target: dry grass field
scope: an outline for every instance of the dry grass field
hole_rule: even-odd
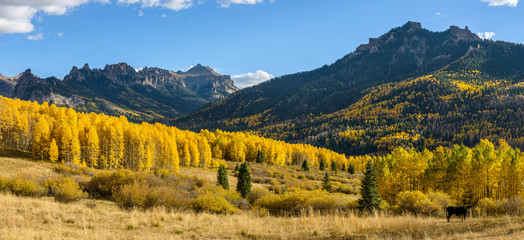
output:
[[[364,217],[349,213],[343,213],[324,215],[308,211],[296,217],[259,216],[253,211],[244,211],[238,214],[223,215],[185,211],[174,212],[159,208],[143,211],[137,210],[129,211],[120,209],[114,202],[102,200],[84,199],[74,203],[65,204],[56,202],[52,197],[36,198],[17,197],[8,193],[0,193],[0,239],[156,239],[370,239],[524,239],[524,217],[471,218],[466,221],[461,221],[457,218],[453,218],[451,223],[446,222],[446,218],[428,218],[409,215],[403,216],[389,216],[383,215]],[[20,174],[28,174],[40,178],[52,177],[58,175],[54,169],[55,165],[12,156],[13,157],[0,157],[0,177],[11,177]],[[181,174],[215,181],[216,171],[206,170],[194,168],[181,168]],[[235,186],[236,178],[230,176],[230,185]],[[254,187],[269,187],[265,184],[254,184]]]
[[[243,213],[236,215],[218,215],[203,213],[181,212],[167,212],[160,208],[147,211],[123,211],[109,201],[85,200],[70,204],[55,203],[52,198],[33,199],[16,197],[12,195],[0,194],[0,239],[201,239],[524,239],[524,219],[507,217],[491,218],[473,218],[463,222],[457,219],[448,224],[445,219],[427,218],[419,218],[412,216],[390,217],[383,216],[361,217],[351,214],[321,215],[306,213],[298,217],[259,217],[249,213]]]
[[[16,176],[20,174],[30,174],[35,177],[54,177],[58,175],[53,169],[53,164],[44,162],[38,162],[20,158],[12,157],[0,157],[0,177],[11,177]]]

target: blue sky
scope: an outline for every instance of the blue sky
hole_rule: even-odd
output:
[[[125,62],[137,68],[146,66],[177,70],[184,70],[198,63],[212,67],[222,74],[232,75],[241,87],[275,76],[310,70],[332,62],[351,52],[359,45],[411,20],[421,22],[423,27],[435,31],[445,31],[450,25],[467,26],[475,33],[482,33],[494,39],[520,43],[524,43],[524,10],[517,0],[359,0],[0,0],[0,73],[6,76],[14,76],[28,68],[41,77],[55,76],[61,78],[67,74],[72,67],[89,63],[91,67],[102,68],[107,64]]]

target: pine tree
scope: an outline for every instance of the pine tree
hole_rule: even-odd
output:
[[[307,159],[303,161],[302,166],[302,170],[305,171],[309,171],[309,166],[307,160]]]
[[[58,160],[59,152],[58,147],[54,138],[51,141],[51,143],[49,149],[49,160],[52,162],[56,162]]]
[[[337,170],[336,162],[333,161],[331,166],[332,170],[332,171],[336,172]]]
[[[319,169],[322,171],[326,170],[325,169],[325,163],[324,159],[321,159],[319,165]]]
[[[229,184],[228,177],[227,173],[226,168],[224,165],[220,165],[220,166],[217,173],[217,185],[221,186],[225,189],[228,190],[229,188]]]
[[[366,165],[366,169],[364,175],[364,176],[361,182],[361,197],[358,201],[358,208],[361,210],[365,210],[370,212],[375,209],[379,210],[379,205],[381,201],[380,196],[377,189],[378,186],[377,173],[372,164],[370,160]]]
[[[234,170],[235,173],[239,171],[240,169],[240,165],[237,163]]]
[[[256,158],[256,162],[259,163],[263,163],[264,161],[264,155],[262,151],[263,150],[258,150],[257,156]]]
[[[324,176],[323,182],[322,185],[322,189],[327,190],[325,191],[331,192],[331,183],[330,178],[328,173],[326,172]]]
[[[241,196],[245,198],[250,193],[251,189],[251,176],[249,171],[247,162],[243,162],[245,163],[242,163],[239,169],[238,179],[237,186],[237,190],[241,195]]]
[[[355,174],[355,170],[353,164],[350,164],[348,168],[348,173],[352,175]]]

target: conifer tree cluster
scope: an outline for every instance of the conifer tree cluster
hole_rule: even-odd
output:
[[[323,179],[322,188],[323,189],[329,192],[331,192],[331,181],[328,173],[326,172]]]
[[[352,175],[355,174],[355,170],[353,164],[349,164],[348,169],[348,173]]]
[[[378,182],[377,173],[371,162],[368,162],[366,166],[366,170],[363,178],[361,182],[361,197],[358,201],[358,209],[367,211],[371,212],[375,210],[379,210],[379,206],[381,201],[379,193],[377,188],[378,186]]]
[[[229,184],[227,172],[225,165],[221,164],[219,167],[217,174],[217,185],[221,186],[225,189],[228,190],[229,188]]]
[[[258,150],[256,160],[257,163],[264,163],[264,152],[263,154],[262,150]]]
[[[302,167],[301,167],[303,171],[309,171],[310,170],[309,167],[307,160],[304,160],[302,164]]]
[[[241,195],[241,196],[245,198],[251,191],[251,176],[249,171],[248,164],[249,163],[245,162],[240,165],[237,186],[237,190]]]
[[[324,160],[322,158],[319,164],[319,170],[324,171],[325,170],[325,166],[326,164]]]

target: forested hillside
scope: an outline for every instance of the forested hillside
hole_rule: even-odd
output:
[[[370,43],[358,47],[356,51],[330,65],[308,72],[284,76],[238,92],[223,100],[205,106],[196,112],[175,120],[175,125],[183,128],[200,129],[251,130],[262,136],[293,142],[307,143],[352,155],[369,154],[384,154],[399,146],[421,150],[425,148],[434,149],[440,145],[450,147],[454,144],[462,144],[472,147],[485,137],[496,143],[501,137],[513,146],[523,148],[524,90],[522,82],[524,78],[524,46],[520,44],[482,40],[467,29],[461,29],[453,26],[445,32],[431,32],[421,28],[419,24],[411,22],[401,27],[393,29],[377,39],[370,39]]]
[[[0,97],[1,144],[0,148],[4,151],[30,151],[37,158],[52,161],[70,162],[77,165],[103,169],[119,169],[124,168],[139,171],[148,171],[161,168],[177,171],[180,166],[206,167],[218,167],[219,162],[225,160],[239,162],[256,160],[258,154],[263,154],[266,163],[276,165],[299,163],[307,159],[312,166],[318,166],[319,159],[327,164],[335,164],[342,168],[348,165],[347,159],[344,155],[328,150],[301,144],[289,144],[279,141],[264,138],[248,133],[231,133],[218,130],[213,132],[204,130],[199,133],[181,130],[158,123],[154,124],[145,123],[139,124],[131,123],[124,117],[115,117],[99,114],[77,112],[70,108],[62,108],[55,105],[43,104]]]
[[[19,151],[31,152],[35,158],[56,162],[69,163],[78,166],[114,170],[123,168],[138,171],[149,171],[163,169],[178,172],[179,167],[190,167],[213,168],[226,161],[241,162],[259,162],[261,157],[266,164],[262,172],[267,177],[277,177],[285,182],[280,183],[271,181],[271,188],[275,193],[292,192],[294,188],[315,188],[310,184],[295,184],[306,180],[306,176],[296,176],[289,179],[284,175],[272,173],[271,165],[289,167],[306,171],[331,173],[337,177],[337,171],[353,171],[362,172],[368,162],[372,162],[378,172],[379,190],[383,200],[392,205],[399,201],[399,194],[406,194],[418,191],[429,194],[442,192],[449,195],[450,201],[467,204],[476,204],[480,201],[498,201],[515,197],[522,193],[523,187],[520,182],[524,175],[524,154],[518,149],[513,148],[504,140],[497,141],[497,146],[488,140],[482,140],[472,148],[461,145],[455,145],[449,148],[440,146],[433,150],[418,151],[397,147],[384,156],[346,156],[329,150],[301,144],[289,144],[279,141],[263,138],[244,132],[231,133],[218,130],[213,132],[204,130],[199,133],[185,131],[159,124],[137,124],[128,122],[124,117],[112,117],[101,114],[87,114],[45,103],[41,105],[36,103],[0,97],[0,151],[5,152]],[[277,207],[286,197],[266,198],[269,210]],[[440,211],[436,202],[427,202],[425,212]],[[342,186],[338,186],[336,191],[345,192]],[[384,114],[398,114],[387,110]],[[308,174],[308,178],[315,179],[314,175]],[[424,81],[436,81],[425,77]],[[495,84],[488,81],[484,86]],[[266,182],[262,177],[261,182]]]

